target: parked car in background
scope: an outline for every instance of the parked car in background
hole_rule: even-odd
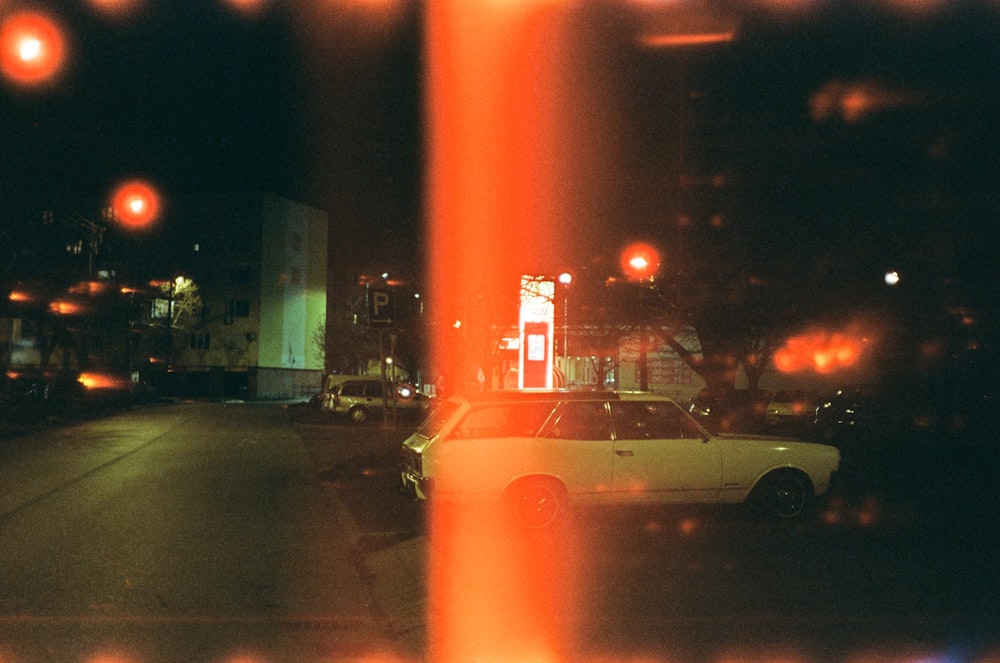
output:
[[[730,504],[747,503],[772,516],[794,519],[807,513],[815,497],[827,492],[840,461],[839,451],[832,446],[763,436],[711,434],[670,398],[651,394],[604,392],[527,392],[510,390],[450,398],[439,405],[412,436],[402,444],[402,488],[420,499],[452,499],[498,503],[509,510],[523,526],[544,527],[556,521],[570,504]]]
[[[709,430],[721,432],[758,432],[764,429],[765,414],[772,392],[763,390],[750,391],[731,388],[717,388],[705,387],[690,402],[687,411]]]
[[[42,374],[9,372],[0,376],[0,417],[10,421],[26,422],[31,421],[39,421],[48,417],[66,417],[79,408],[84,399],[85,389],[77,374],[50,373]]]
[[[813,421],[813,438],[824,443],[845,447],[883,448],[901,444],[960,443],[977,445],[992,444],[1000,427],[1000,410],[997,406],[999,391],[986,385],[963,385],[967,388],[951,388],[938,385],[930,389],[925,386],[910,384],[904,387],[870,386],[843,388],[820,400]]]
[[[11,421],[22,421],[42,416],[46,407],[48,387],[43,377],[11,374],[2,376],[0,380],[0,416]]]
[[[890,413],[897,408],[892,407],[872,389],[858,387],[838,390],[833,394],[821,399],[815,411],[813,426],[815,438],[823,442],[838,445],[856,442],[870,436],[875,437],[889,434],[898,423],[894,424],[893,420],[897,418]]]
[[[396,416],[418,418],[428,407],[429,399],[409,383],[396,383],[375,378],[361,378],[350,380],[334,385],[323,402],[323,408],[335,414],[348,416],[354,423],[363,423],[368,421],[374,416]]]
[[[765,421],[768,427],[786,432],[806,432],[811,426],[815,418],[817,399],[815,392],[804,390],[780,390],[775,392],[767,406],[766,410]]]

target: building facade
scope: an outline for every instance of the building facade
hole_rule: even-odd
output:
[[[327,277],[327,213],[307,205],[268,194],[251,204],[238,204],[222,213],[230,218],[223,222],[205,223],[192,231],[189,279],[196,284],[201,311],[185,325],[169,325],[169,391],[179,395],[258,399],[285,399],[306,396],[318,390],[323,374],[322,337],[325,317]]]

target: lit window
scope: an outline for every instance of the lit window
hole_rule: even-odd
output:
[[[166,299],[153,299],[151,305],[151,318],[156,319],[165,319],[170,317],[170,300]]]

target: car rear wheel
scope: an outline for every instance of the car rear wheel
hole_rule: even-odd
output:
[[[764,516],[785,519],[792,519],[802,517],[808,512],[813,500],[813,490],[809,478],[798,470],[782,470],[770,474],[760,481],[750,497],[751,504],[757,513]]]
[[[350,409],[349,414],[351,421],[358,424],[366,422],[369,418],[369,413],[367,409],[361,406],[357,406]]]
[[[536,529],[549,527],[558,521],[565,511],[567,503],[566,488],[557,480],[540,477],[533,477],[520,480],[508,488],[504,500],[504,504],[517,524],[529,528]]]

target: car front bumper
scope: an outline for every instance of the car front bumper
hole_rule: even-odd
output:
[[[427,500],[433,489],[433,480],[429,478],[421,476],[410,470],[403,468],[401,472],[401,492],[419,500]]]

